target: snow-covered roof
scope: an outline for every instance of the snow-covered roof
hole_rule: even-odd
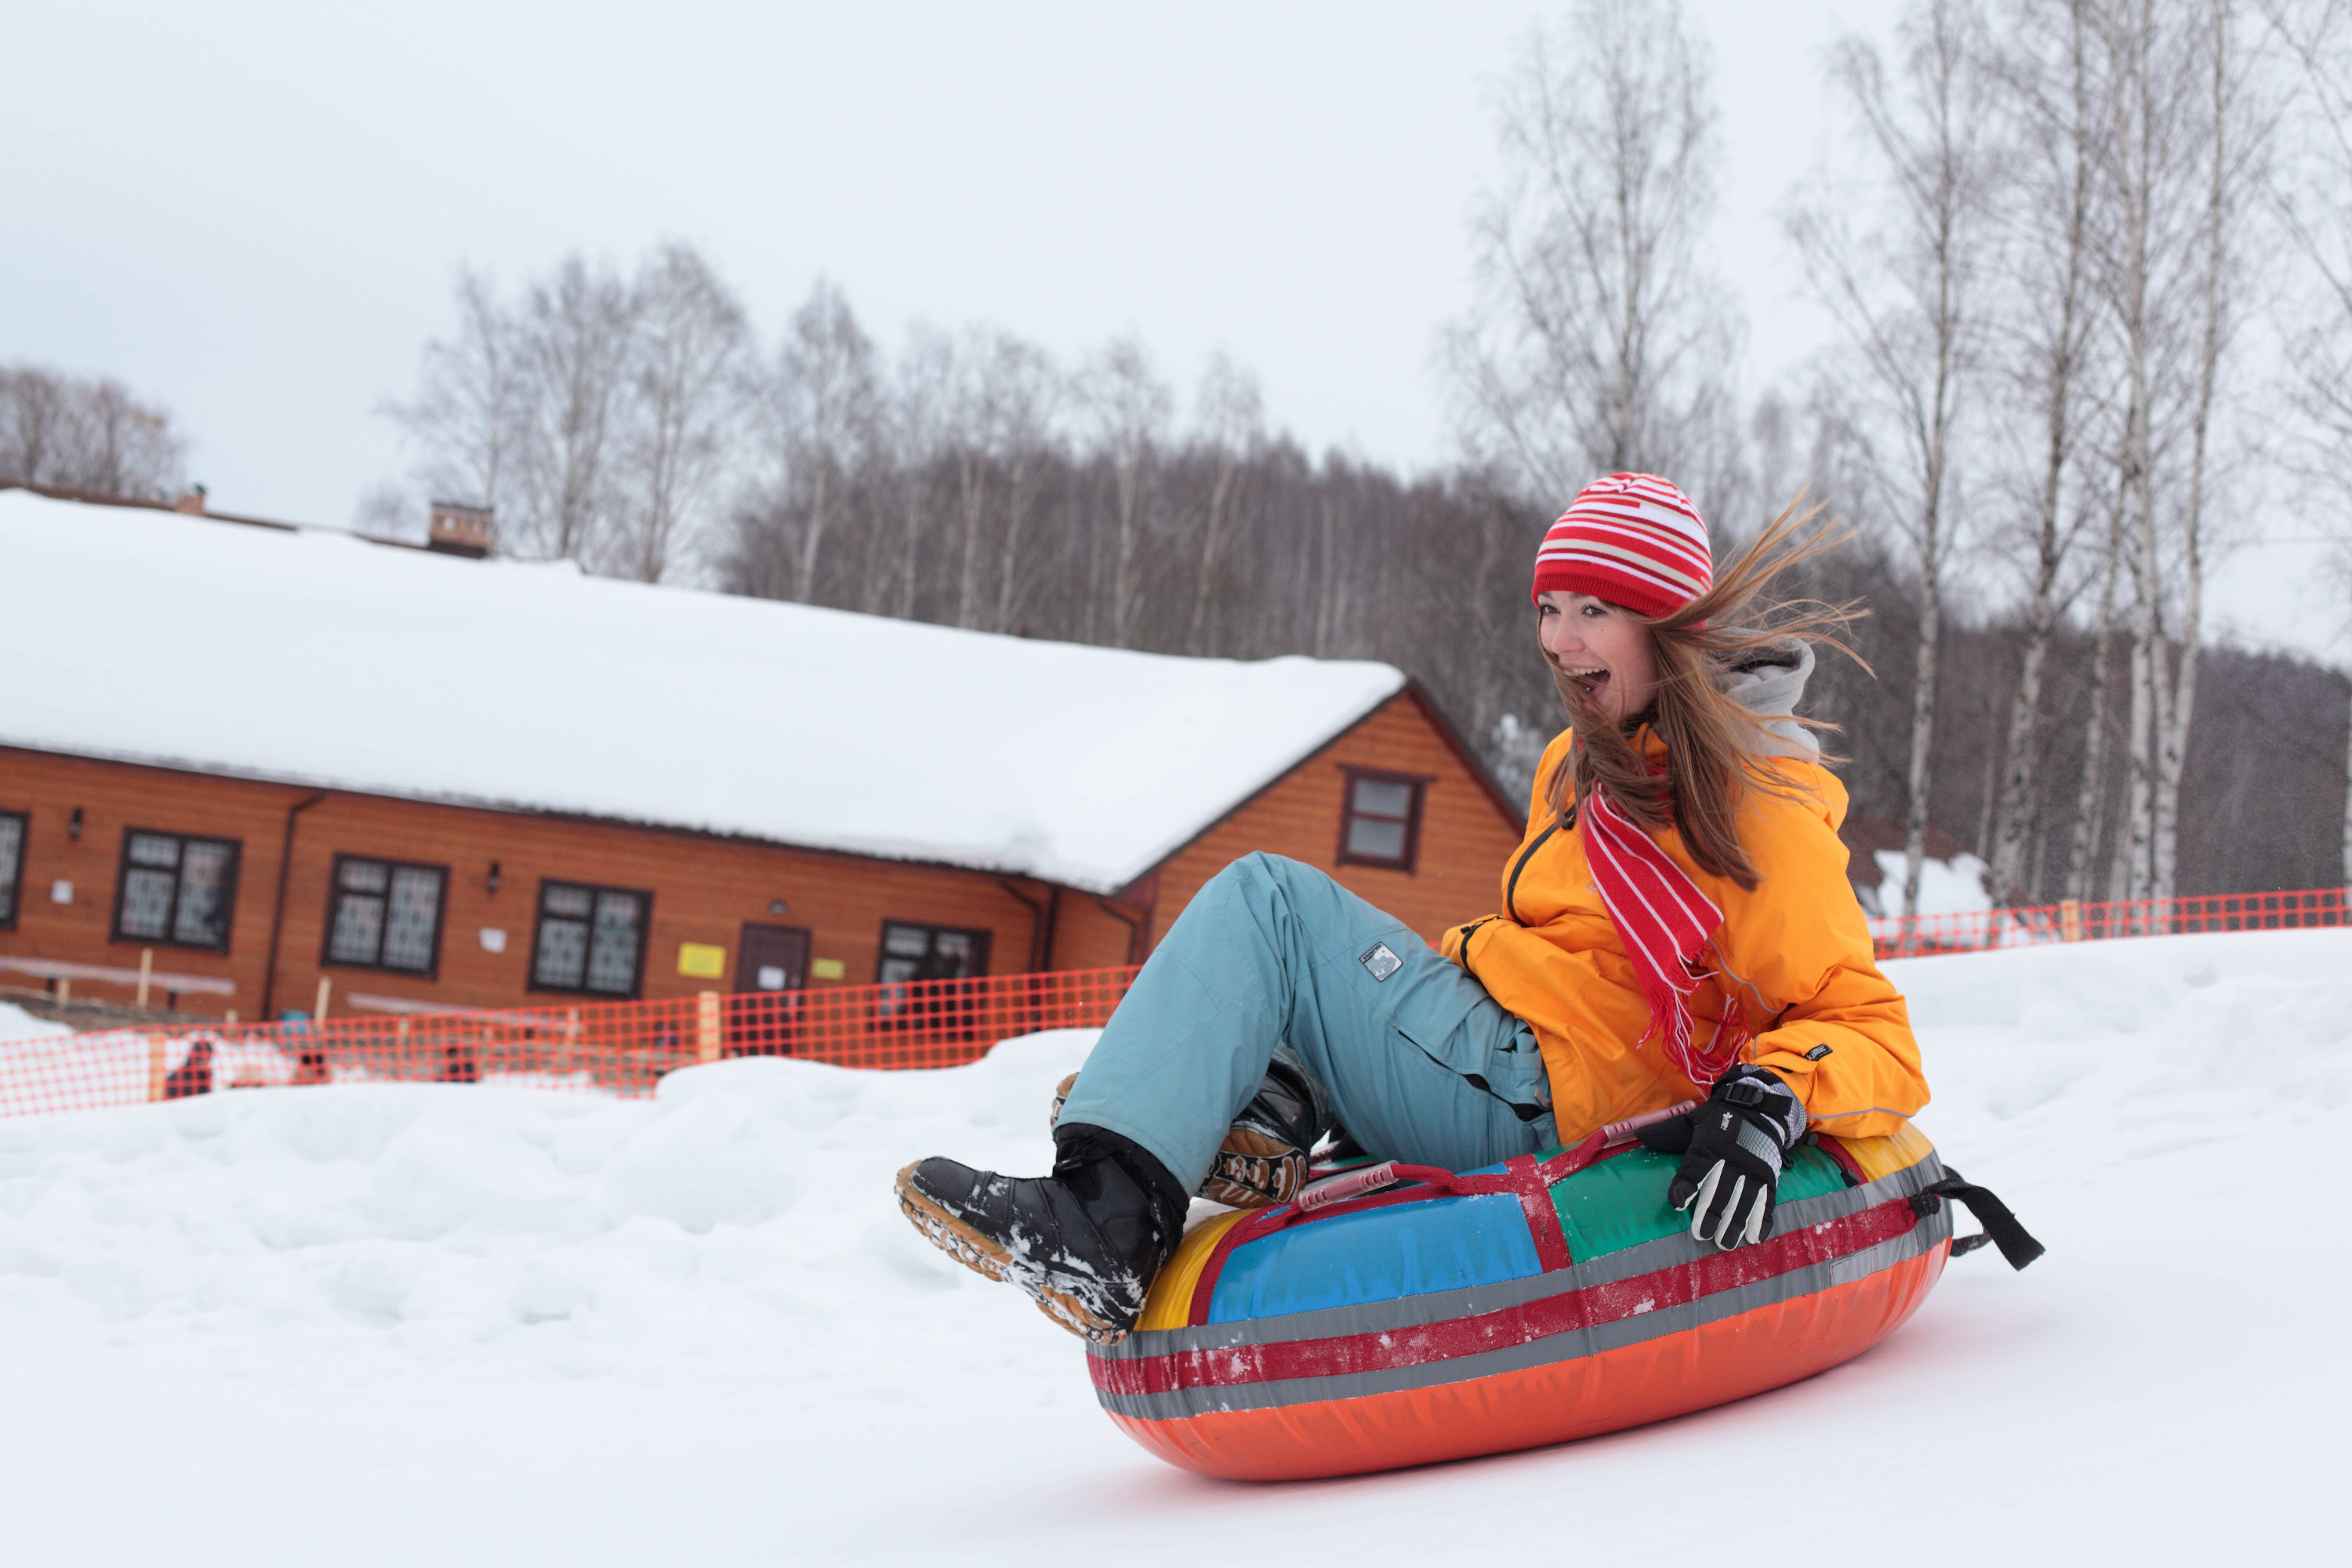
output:
[[[585,577],[570,564],[482,561],[377,544],[329,530],[282,531],[0,489],[0,610],[9,671],[0,681],[0,743],[484,807],[561,812],[1034,876],[1099,892],[1124,886],[1402,689],[1402,673],[1384,664],[1287,658],[1253,663],[1178,658],[1008,637],[782,603]]]

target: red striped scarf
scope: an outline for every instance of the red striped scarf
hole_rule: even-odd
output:
[[[1706,1047],[1696,1046],[1687,997],[1700,984],[1693,966],[1723,921],[1723,913],[1651,837],[1621,815],[1597,785],[1583,804],[1582,837],[1595,883],[1631,963],[1651,1015],[1651,1025],[1675,1067],[1696,1086],[1708,1087],[1737,1059],[1748,1036],[1737,998],[1726,997],[1727,1014]]]

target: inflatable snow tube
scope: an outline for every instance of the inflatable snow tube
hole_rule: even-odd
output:
[[[1772,1237],[1729,1252],[1696,1243],[1663,1198],[1678,1160],[1638,1146],[1586,1145],[1340,1201],[1230,1213],[1196,1226],[1154,1283],[1138,1330],[1117,1345],[1088,1347],[1097,1398],[1115,1422],[1160,1458],[1199,1473],[1235,1479],[1307,1479],[1363,1472],[1542,1446],[1678,1415],[1790,1384],[1855,1357],[1905,1321],[1937,1281],[1952,1241],[1951,1207],[1922,1193],[1945,1173],[1927,1137],[1908,1129],[1895,1137],[1809,1142],[1795,1152],[1783,1177]]]

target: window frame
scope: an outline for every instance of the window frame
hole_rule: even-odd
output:
[[[1335,865],[1354,865],[1415,874],[1428,786],[1435,781],[1427,775],[1408,774],[1388,770],[1341,764],[1342,794]],[[1396,823],[1400,818],[1357,811],[1356,794],[1359,782],[1400,784],[1409,788],[1408,814],[1402,818],[1404,839],[1402,854],[1395,858],[1350,851],[1351,826],[1360,816],[1373,822]]]
[[[965,976],[942,978],[974,980],[988,978],[992,955],[993,931],[987,928],[962,928],[914,921],[887,918],[882,921],[877,939],[877,952],[874,984],[912,984],[935,983],[930,981],[914,980],[892,982],[883,977],[883,967],[892,956],[887,948],[889,931],[893,927],[923,931],[931,939],[941,933],[959,935],[971,940],[974,951],[974,972]]]
[[[561,878],[541,877],[535,899],[532,934],[527,962],[526,989],[532,992],[593,997],[608,1001],[634,1001],[643,997],[646,956],[649,950],[654,897],[652,890],[577,881]],[[540,977],[539,963],[542,931],[547,920],[546,897],[551,887],[583,891],[591,895],[590,940],[593,946],[595,897],[606,894],[625,895],[638,900],[640,911],[635,963],[630,987],[625,993],[593,988],[586,984],[590,958],[583,952],[583,984],[575,986],[544,983]],[[574,917],[558,916],[568,921]]]
[[[320,966],[374,971],[437,982],[452,874],[450,866],[390,859],[375,855],[336,851],[332,858],[321,934]],[[381,958],[391,900],[389,873],[405,869],[437,873],[439,882],[427,967],[420,969],[382,963]],[[346,893],[340,878],[344,865],[352,860],[383,866],[389,874],[383,897],[387,919],[377,933],[378,962],[371,963],[336,957],[333,952],[334,936],[341,903]]]
[[[149,826],[125,826],[118,855],[118,873],[109,941],[147,946],[166,946],[226,955],[231,950],[242,868],[242,840]],[[121,926],[129,879],[134,867],[130,856],[131,842],[140,835],[170,838],[180,844],[179,857],[173,869],[173,888],[166,935],[153,936],[126,932]],[[224,846],[230,851],[223,889],[225,917],[218,943],[188,942],[171,933],[177,924],[183,868],[186,847],[191,842]]]
[[[7,895],[5,912],[0,912],[0,930],[16,930],[23,904],[23,890],[26,862],[29,847],[31,812],[0,811],[0,819],[14,820],[17,825],[18,834],[13,879],[0,887]]]

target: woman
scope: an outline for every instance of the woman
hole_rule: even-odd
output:
[[[1540,645],[1573,723],[1543,755],[1524,842],[1503,872],[1501,912],[1447,931],[1439,952],[1311,867],[1260,854],[1240,859],[1201,889],[1146,964],[1066,1096],[1050,1175],[1019,1180],[929,1158],[899,1173],[901,1207],[930,1240],[983,1274],[1014,1282],[1075,1333],[1112,1343],[1134,1326],[1151,1278],[1174,1250],[1194,1190],[1231,1201],[1241,1186],[1285,1196],[1314,1141],[1336,1122],[1371,1155],[1462,1171],[1580,1140],[1611,1121],[1696,1100],[1697,1110],[1643,1131],[1644,1142],[1685,1157],[1660,1201],[1691,1213],[1694,1237],[1727,1249],[1768,1237],[1782,1157],[1811,1128],[1860,1137],[1895,1131],[1927,1099],[1903,1000],[1878,971],[1836,832],[1846,797],[1793,710],[1813,656],[1843,613],[1756,604],[1778,572],[1828,547],[1787,513],[1717,579],[1702,518],[1678,488],[1653,475],[1616,474],[1590,485],[1544,538],[1532,584]]]

